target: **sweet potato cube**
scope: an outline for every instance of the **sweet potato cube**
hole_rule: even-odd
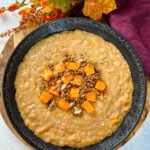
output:
[[[95,88],[100,91],[104,91],[106,88],[106,86],[105,82],[104,82],[100,80],[99,79],[96,83]]]
[[[94,111],[94,107],[92,105],[89,101],[85,101],[84,104],[83,102],[81,106],[87,111],[85,112],[92,113]]]
[[[73,79],[73,75],[68,74],[64,75],[61,79],[62,80],[64,84],[69,84],[72,79]]]
[[[65,110],[69,109],[70,105],[70,103],[64,99],[62,98],[58,100],[58,108],[60,108],[62,110],[67,111]]]
[[[88,101],[92,101],[92,102],[96,101],[96,92],[90,92],[86,94],[87,98]]]
[[[86,76],[89,76],[95,73],[94,67],[92,65],[88,65],[84,67],[84,70],[86,74]]]
[[[53,73],[50,69],[46,68],[41,72],[40,78],[41,76],[42,80],[49,81],[51,81],[49,80],[53,77]]]
[[[54,72],[56,73],[60,73],[65,71],[66,67],[64,64],[55,64],[54,67]]]
[[[52,94],[46,91],[42,91],[42,92],[40,96],[40,101],[44,103],[48,103],[51,99],[52,101],[53,95]]]
[[[57,87],[53,86],[52,85],[49,89],[49,92],[54,95],[59,96],[59,91]]]
[[[80,86],[82,84],[82,80],[80,76],[75,76],[73,82],[74,85]]]
[[[66,65],[68,70],[72,70],[75,71],[79,69],[81,64],[77,62],[67,62]]]
[[[72,87],[70,93],[70,97],[74,99],[77,99],[79,96],[79,88]]]

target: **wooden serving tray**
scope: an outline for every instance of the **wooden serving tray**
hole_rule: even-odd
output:
[[[7,62],[10,56],[14,49],[17,45],[24,37],[38,26],[36,23],[32,22],[28,23],[26,23],[23,28],[19,31],[15,32],[9,39],[4,48],[1,54],[0,55],[0,111],[2,115],[4,120],[9,128],[19,140],[23,142],[25,145],[31,149],[35,149],[32,147],[25,141],[23,139],[15,130],[11,124],[7,116],[2,99],[1,90],[3,72]],[[136,133],[139,129],[143,123],[150,109],[150,80],[147,79],[147,95],[146,104],[143,113],[139,122],[136,127],[126,140],[115,149],[117,149],[122,146],[130,140]]]

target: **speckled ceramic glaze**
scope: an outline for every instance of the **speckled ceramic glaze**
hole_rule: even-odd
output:
[[[108,26],[98,22],[83,18],[67,18],[58,20],[45,24],[29,34],[17,47],[10,58],[6,67],[3,80],[3,90],[2,88],[3,98],[7,114],[12,124],[16,130],[23,138],[27,142],[36,149],[41,150],[41,149],[46,150],[50,149],[51,150],[63,150],[61,149],[69,150],[73,150],[73,148],[65,147],[62,148],[46,143],[39,138],[34,135],[24,124],[19,112],[17,106],[15,99],[15,93],[14,82],[18,66],[23,59],[25,54],[27,53],[31,46],[32,46],[39,41],[46,37],[59,32],[67,30],[68,31],[78,29],[94,33],[102,37],[106,40],[114,44],[120,51],[128,63],[130,67],[133,82],[134,86],[133,101],[131,109],[118,130],[111,136],[107,138],[101,142],[89,147],[83,149],[88,150],[108,150],[112,149],[122,142],[129,134],[133,130],[137,123],[140,117],[144,107],[145,102],[146,88],[145,78],[142,65],[136,53],[132,47],[125,38],[124,38],[117,32]],[[118,70],[119,73],[119,67]]]

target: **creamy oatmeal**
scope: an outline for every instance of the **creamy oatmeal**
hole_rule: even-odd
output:
[[[16,99],[19,110],[26,126],[35,133],[35,134],[46,142],[60,146],[83,147],[94,144],[111,135],[116,131],[129,111],[132,103],[133,84],[129,67],[127,63],[117,48],[112,44],[106,41],[97,35],[83,31],[76,30],[74,31],[66,31],[55,34],[39,42],[32,47],[25,56],[23,61],[19,66],[15,81],[16,95]],[[79,72],[81,69],[81,75]]]

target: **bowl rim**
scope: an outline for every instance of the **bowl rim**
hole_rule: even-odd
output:
[[[132,54],[133,52],[137,60],[141,70],[140,71],[141,74],[143,78],[142,77],[143,87],[143,104],[141,110],[141,112],[139,114],[140,118],[139,116],[136,122],[136,125],[132,127],[130,131],[124,137],[119,143],[113,145],[113,147],[110,147],[113,149],[122,143],[130,134],[134,129],[139,121],[143,111],[146,101],[146,95],[147,89],[145,73],[140,58],[137,53],[133,47],[128,41],[125,37],[124,37],[117,31],[111,27],[107,25],[100,22],[95,21],[87,18],[75,17],[67,17],[69,18],[64,18],[55,20],[47,23],[37,28],[31,32],[21,40],[14,50],[9,58],[5,67],[4,74],[3,72],[2,85],[2,103],[4,104],[4,108],[6,112],[8,118],[11,124],[20,137],[28,144],[35,148],[37,148],[31,144],[22,137],[18,131],[15,126],[12,122],[9,115],[6,104],[4,94],[5,80],[8,68],[10,63],[11,63],[12,59],[12,58],[15,54],[17,50],[22,44],[26,40],[33,34],[35,34],[37,31],[50,24],[56,23],[63,21],[70,21],[75,20],[77,21],[82,20],[86,22],[91,22],[89,23],[97,24],[108,29],[108,30],[113,32],[115,34],[122,39],[124,39],[125,44],[127,44],[132,50]],[[123,55],[121,51],[119,48],[120,53]],[[85,149],[89,147],[87,147],[86,147],[82,149]],[[69,30],[64,30],[67,31],[71,31]],[[129,66],[130,67],[129,63],[127,62]],[[73,149],[71,148],[69,147],[69,149]],[[47,36],[43,37],[46,38]],[[38,40],[36,43],[39,42]],[[56,33],[55,31],[54,35]],[[51,35],[52,34],[48,35],[51,36]],[[27,50],[26,54],[28,52]],[[21,63],[20,61],[19,65]],[[112,136],[111,134],[110,138]],[[44,38],[40,39],[41,40]],[[125,60],[127,61],[126,58]],[[77,27],[76,29],[78,29]],[[61,32],[60,30],[59,32]],[[88,146],[90,147],[92,146]],[[61,149],[63,149],[62,147]]]

